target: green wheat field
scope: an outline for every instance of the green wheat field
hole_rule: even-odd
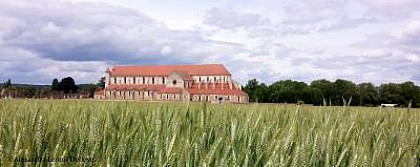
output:
[[[193,103],[157,103],[114,101],[64,100],[0,100],[0,166],[175,166],[326,166],[406,166],[413,167],[420,166],[420,109],[339,106],[335,107],[253,104],[241,105],[224,105]]]

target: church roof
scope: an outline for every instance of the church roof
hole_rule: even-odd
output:
[[[222,75],[226,75],[230,76],[231,75],[225,67],[224,65],[220,64],[203,64],[199,65],[146,65],[124,66],[115,66],[107,70],[111,76],[166,76],[170,75],[174,71],[182,71],[187,73],[192,76],[209,76]]]

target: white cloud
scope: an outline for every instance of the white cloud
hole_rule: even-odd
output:
[[[411,54],[407,56],[407,59],[412,62],[415,63],[420,63],[420,56],[419,55]]]

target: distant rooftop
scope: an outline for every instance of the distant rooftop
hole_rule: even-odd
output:
[[[107,70],[111,76],[169,76],[172,72],[177,71],[187,72],[190,76],[202,76],[221,75],[225,75],[229,76],[231,75],[228,71],[223,64],[203,64],[199,65],[141,65],[119,66],[115,66]]]

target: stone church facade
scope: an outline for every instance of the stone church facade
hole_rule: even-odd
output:
[[[116,66],[107,69],[105,77],[105,89],[95,93],[95,98],[109,99],[132,100],[157,101],[206,101],[220,103],[248,103],[249,99],[247,94],[241,90],[241,86],[231,79],[231,75],[227,69],[221,64],[204,64],[202,65],[167,65],[145,66]]]

